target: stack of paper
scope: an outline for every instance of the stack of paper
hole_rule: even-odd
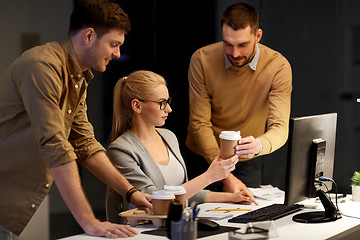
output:
[[[216,211],[204,211],[202,212],[200,211],[197,217],[198,218],[200,219],[203,218],[215,220],[220,220],[226,218],[232,217],[234,215],[230,212]]]
[[[285,194],[285,192],[276,187],[272,187],[270,188],[249,188],[249,189],[255,197],[267,200],[275,200],[280,198],[284,198]]]

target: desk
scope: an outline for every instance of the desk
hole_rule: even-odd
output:
[[[333,222],[313,224],[307,224],[297,223],[292,221],[292,216],[300,212],[298,212],[274,221],[279,237],[278,239],[306,240],[310,240],[314,239],[318,240],[323,239],[329,239],[333,240],[338,239],[355,239],[353,235],[349,237],[349,234],[356,234],[359,236],[360,232],[360,219],[351,218],[344,216],[340,219]],[[281,200],[275,201],[258,200],[259,206],[251,205],[245,205],[222,203],[208,203],[200,205],[201,211],[217,207],[226,208],[236,208],[241,207],[254,209],[268,205],[276,202],[281,203]],[[339,209],[343,214],[353,216],[360,218],[360,203],[352,201],[350,196],[348,196],[345,203],[338,203]],[[63,240],[86,240],[91,239],[98,240],[107,238],[93,237],[84,234],[74,236],[65,238]],[[140,234],[130,239],[136,240],[141,239],[167,239],[169,238],[146,234]],[[228,223],[228,219],[225,219],[217,221],[220,225],[245,228],[247,224]],[[224,233],[200,239],[209,240],[228,240],[228,233]],[[144,225],[133,228],[139,232],[155,229],[154,225]],[[234,216],[241,214],[245,212],[234,212]],[[306,209],[301,211],[315,211]],[[322,208],[317,209],[322,211]]]

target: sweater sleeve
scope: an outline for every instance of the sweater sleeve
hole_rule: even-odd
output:
[[[200,58],[201,53],[198,51],[192,56],[188,73],[189,87],[189,106],[190,110],[189,131],[191,132],[200,155],[201,155],[211,164],[212,159],[219,154],[219,147],[213,132],[211,120],[211,97],[208,92],[204,79],[204,70],[201,63]],[[190,146],[188,147],[191,149],[195,149]]]
[[[268,95],[269,101],[269,110],[267,122],[267,129],[266,133],[258,137],[262,144],[263,149],[260,155],[268,154],[280,148],[287,141],[291,103],[292,79],[292,72],[291,67],[288,61],[284,58],[280,61],[280,65],[272,83],[271,90]]]
[[[198,204],[205,203],[206,201],[206,197],[209,191],[210,190],[202,190],[200,191],[190,198],[189,199],[189,204],[190,206],[192,202],[196,202],[196,204]]]

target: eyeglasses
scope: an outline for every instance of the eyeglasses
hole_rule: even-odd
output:
[[[170,96],[167,100],[156,101],[144,100],[140,100],[139,98],[139,101],[146,102],[153,102],[159,104],[160,108],[160,110],[164,110],[167,106],[169,104],[170,106],[172,99]]]

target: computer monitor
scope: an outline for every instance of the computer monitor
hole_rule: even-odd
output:
[[[299,222],[320,222],[337,220],[338,215],[336,209],[333,209],[334,206],[331,201],[324,193],[332,189],[332,182],[319,182],[318,180],[321,176],[332,179],[333,175],[337,117],[337,113],[330,113],[328,114],[314,115],[310,116],[291,118],[289,125],[288,154],[285,193],[285,204],[289,205],[313,197],[319,196],[326,210],[332,212],[317,212],[315,215],[311,213],[305,213],[309,216],[301,216],[300,220],[295,217],[292,219]]]

